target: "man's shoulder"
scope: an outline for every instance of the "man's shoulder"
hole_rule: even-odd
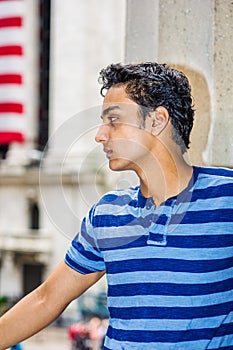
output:
[[[233,194],[233,170],[227,168],[209,167],[200,167],[198,170],[198,179],[195,188],[197,191],[200,190],[205,198],[217,198],[224,197],[232,200]]]
[[[135,186],[137,187],[131,187],[127,189],[121,189],[110,191],[104,194],[95,204],[92,208],[91,211],[90,215],[92,216],[101,215],[118,215],[119,213],[123,214],[124,211],[128,211],[128,208],[137,206],[138,198],[139,186]]]
[[[125,189],[119,189],[110,191],[104,194],[95,205],[99,206],[107,204],[118,205],[123,206],[128,204],[133,200],[137,199],[138,196],[139,186],[135,186],[137,187],[132,187]]]
[[[233,182],[233,169],[220,167],[198,167],[199,173],[199,177],[204,178],[208,178],[209,180],[216,181],[222,183],[229,183]]]

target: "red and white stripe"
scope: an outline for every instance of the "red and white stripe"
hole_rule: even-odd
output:
[[[24,35],[23,30],[23,19],[24,5],[23,0],[0,0],[0,144],[9,144],[13,142],[24,142],[25,138],[24,133],[25,124],[24,117],[24,89],[23,80],[24,60],[23,39]]]

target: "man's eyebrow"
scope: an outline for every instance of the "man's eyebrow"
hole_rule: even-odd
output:
[[[107,115],[108,114],[112,111],[116,109],[120,109],[121,108],[117,105],[115,105],[107,107],[104,111],[103,109],[102,116],[102,117]]]

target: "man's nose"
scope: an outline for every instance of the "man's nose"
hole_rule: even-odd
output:
[[[95,137],[95,141],[99,143],[106,143],[109,139],[109,129],[108,125],[104,124],[100,126],[97,132]]]

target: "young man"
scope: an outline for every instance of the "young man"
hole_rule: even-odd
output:
[[[80,232],[74,239],[66,255],[65,260],[41,286],[22,300],[0,320],[0,350],[26,338],[48,325],[61,313],[71,300],[75,299],[100,278],[106,272],[108,284],[108,302],[110,314],[110,324],[107,332],[104,349],[140,349],[176,350],[233,349],[233,172],[225,169],[192,167],[184,161],[183,155],[189,145],[189,137],[193,122],[194,113],[188,80],[181,72],[156,63],[133,65],[114,64],[101,71],[100,80],[103,85],[101,92],[106,90],[101,117],[103,122],[96,135],[96,141],[102,144],[112,170],[133,170],[139,177],[139,187],[115,191],[105,195],[93,206],[83,222]]]

